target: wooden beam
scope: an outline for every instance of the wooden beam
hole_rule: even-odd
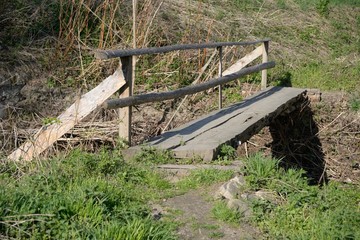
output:
[[[269,41],[264,41],[262,45],[263,49],[262,57],[263,56],[262,62],[264,63],[268,62],[268,55],[269,45]],[[267,71],[265,68],[262,72],[262,76],[261,87],[262,90],[266,88],[267,86]]]
[[[218,47],[219,57],[219,75],[218,75],[220,79],[223,75],[223,54],[222,47]],[[223,101],[222,89],[222,85],[219,85],[219,109],[222,109]]]
[[[256,59],[262,55],[263,51],[263,46],[260,46],[258,47],[250,53],[249,53],[239,60],[234,64],[225,70],[223,73],[224,76],[227,75],[231,74],[240,70]]]
[[[129,146],[131,145],[131,130],[132,114],[132,110],[131,106],[127,107],[121,108],[119,110],[119,137],[124,140],[128,142]],[[126,89],[121,93],[120,98],[120,99],[127,98],[131,96],[132,96],[133,82],[132,76],[133,72],[133,61],[132,63],[133,58],[131,57],[124,57],[120,59],[123,73],[124,73],[124,77],[126,82]]]
[[[28,140],[16,150],[8,156],[8,159],[16,161],[21,160],[29,161],[36,157],[49,147],[63,135],[99,106],[126,83],[121,69],[117,69],[115,73],[107,78],[95,88],[82,96],[64,112],[57,118],[56,122],[48,126],[42,127],[32,138]]]
[[[244,46],[253,45],[261,43],[270,41],[270,39],[265,39],[261,40],[244,42],[221,42],[207,43],[193,44],[175,45],[160,47],[145,48],[137,49],[110,50],[99,50],[94,52],[96,59],[107,59],[119,57],[134,56],[138,55],[151,54],[167,53],[168,52],[182,50],[202,49],[209,48],[214,48],[230,46]]]
[[[275,66],[275,62],[268,62],[266,63],[257,65],[242,69],[232,74],[227,75],[220,78],[213,79],[203,83],[198,84],[193,86],[189,86],[179,89],[173,91],[158,93],[151,93],[133,96],[127,98],[114,100],[109,100],[104,103],[103,107],[108,109],[112,109],[119,108],[127,106],[132,106],[150,102],[162,101],[181,97],[187,95],[197,93],[231,81],[237,79],[246,75],[260,71],[264,69],[272,68]]]

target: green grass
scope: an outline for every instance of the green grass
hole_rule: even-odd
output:
[[[360,231],[358,227],[360,223],[360,211],[359,207],[360,197],[359,187],[355,185],[344,185],[335,181],[323,186],[309,186],[307,180],[304,176],[304,171],[291,169],[287,170],[278,167],[278,161],[264,157],[261,161],[261,155],[255,155],[246,162],[246,166],[245,173],[250,189],[258,189],[259,187],[277,192],[282,201],[278,203],[274,203],[266,200],[257,200],[252,202],[253,213],[253,221],[272,239],[360,239]]]
[[[164,163],[175,160],[166,153],[157,153],[149,150],[141,155],[144,161],[137,157],[137,161],[129,162],[123,161],[120,152],[103,149],[95,153],[86,153],[79,150],[75,150],[66,156],[38,162],[33,162],[22,165],[7,162],[0,165],[0,230],[0,235],[11,238],[26,239],[176,239],[176,224],[167,219],[160,221],[153,221],[148,203],[159,201],[166,198],[183,193],[191,189],[209,185],[216,182],[229,180],[234,172],[209,169],[191,171],[190,175],[175,184],[170,183],[161,172],[157,171],[153,160],[157,157],[162,157],[159,162]]]
[[[351,110],[356,112],[359,111],[360,111],[360,93],[356,92],[354,93],[353,93],[351,97],[349,102],[350,108]]]
[[[349,92],[355,91],[358,87],[358,77],[360,67],[359,63],[353,66],[345,66],[341,63],[331,62],[324,62],[312,61],[293,69],[285,69],[280,67],[276,68],[269,79],[273,79],[271,84],[276,85],[297,87],[310,88],[317,88],[323,90],[343,90]],[[335,71],[336,68],[339,71]]]
[[[190,175],[181,180],[177,183],[177,186],[180,190],[185,191],[203,186],[209,186],[214,183],[227,181],[228,180],[233,176],[234,172],[235,171],[229,170],[228,170],[206,169],[201,169],[197,170],[193,170]]]
[[[173,187],[157,173],[136,165],[126,164],[115,152],[103,151],[95,154],[91,154],[78,151],[73,152],[65,158],[52,160],[36,163],[30,163],[21,167],[10,163],[1,165],[0,181],[1,187],[0,192],[0,235],[21,239],[75,239],[176,239],[173,230],[173,225],[165,222],[157,222],[151,219],[150,210],[147,204],[148,200],[155,200],[160,198],[163,191],[170,189]]]
[[[226,203],[222,201],[217,201],[212,209],[212,214],[214,218],[224,222],[235,224],[239,224],[242,217],[241,213],[237,211],[231,210],[233,209],[228,208]]]

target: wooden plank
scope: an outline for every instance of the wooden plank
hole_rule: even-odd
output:
[[[57,123],[47,126],[42,127],[32,138],[28,140],[16,150],[8,156],[8,159],[16,161],[23,159],[22,160],[30,161],[31,160],[49,147],[58,139],[99,106],[126,83],[122,71],[119,67],[115,73],[107,78],[95,88],[82,96],[64,112],[58,117]]]
[[[263,51],[263,46],[260,46],[258,47],[250,53],[245,56],[239,60],[234,64],[224,71],[223,74],[224,76],[227,75],[234,73],[240,70],[256,59],[262,55]]]
[[[236,143],[243,142],[247,140],[271,122],[271,120],[283,112],[295,103],[306,91],[303,89],[270,87],[239,103],[224,109],[213,112],[184,126],[169,131],[151,140],[145,144],[161,149],[171,149],[177,158],[190,158],[196,156],[200,157],[207,161],[214,159],[221,145],[227,143]],[[140,149],[139,148],[129,149],[129,156]]]
[[[186,87],[171,91],[158,93],[151,93],[133,96],[127,98],[110,100],[105,103],[103,107],[110,109],[119,108],[127,106],[132,106],[150,102],[161,101],[177,98],[203,91],[214,87],[223,84],[227,83],[231,81],[255,72],[258,72],[264,69],[271,68],[275,66],[275,62],[267,62],[269,63],[260,64],[246,68],[240,70],[232,74],[218,78],[212,79],[206,82],[195,85],[188,86]]]
[[[222,47],[220,47],[218,48],[219,56],[219,75],[218,75],[220,79],[223,75],[223,54]],[[223,102],[222,85],[217,86],[219,87],[219,101],[218,106],[219,104],[219,109],[222,109]]]
[[[234,117],[230,117],[226,122],[222,121],[217,121],[218,124],[216,128],[212,128],[178,147],[174,148],[174,152],[177,157],[181,157],[190,153],[195,154],[203,158],[204,160],[209,161],[215,158],[221,144],[232,143],[232,145],[237,145],[248,140],[252,136],[260,131],[264,127],[270,123],[272,119],[279,115],[297,101],[299,96],[300,96],[306,91],[303,89],[275,88],[270,88],[271,90],[275,90],[272,94],[254,103],[242,113]],[[194,151],[193,152],[194,146],[196,146]]]
[[[99,59],[107,59],[119,57],[135,56],[139,55],[150,54],[154,54],[165,53],[173,51],[198,49],[213,48],[231,46],[244,46],[253,45],[261,43],[270,41],[270,39],[264,39],[262,40],[251,41],[245,42],[221,42],[209,43],[191,44],[175,45],[160,47],[145,48],[137,49],[110,50],[99,50],[95,52],[95,57]]]
[[[168,164],[158,165],[157,168],[167,170],[189,170],[204,169],[208,169],[227,170],[239,170],[241,166],[242,168],[244,165],[242,161],[233,161],[231,165],[220,165],[204,164],[200,164],[184,165]]]
[[[131,130],[132,114],[132,110],[131,106],[129,107],[120,108],[118,112],[119,116],[119,135],[120,139],[126,140],[130,146],[131,144]],[[126,86],[125,90],[121,93],[120,98],[121,99],[126,98],[132,96],[133,82],[133,61],[132,57],[124,57],[120,59],[124,76],[126,82]]]
[[[262,45],[263,51],[263,57],[262,62],[264,63],[268,62],[268,57],[269,45],[269,41],[264,41]],[[262,78],[261,85],[261,89],[265,89],[267,86],[267,71],[265,68],[262,72]]]

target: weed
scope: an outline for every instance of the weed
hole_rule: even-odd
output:
[[[227,105],[233,104],[234,103],[239,102],[244,99],[243,98],[239,89],[235,88],[226,88],[223,90],[223,94],[225,97],[225,101],[223,102]]]
[[[230,223],[239,223],[242,217],[240,212],[236,211],[233,210],[227,207],[226,203],[222,201],[217,201],[212,209],[212,213],[213,217],[219,220]]]
[[[213,232],[209,234],[209,237],[212,239],[222,238],[226,235],[222,232]]]
[[[278,8],[281,9],[286,9],[286,4],[285,0],[277,0],[276,3]]]
[[[153,147],[145,147],[143,148],[142,148],[141,152],[135,155],[134,160],[138,162],[145,163],[156,164],[175,163],[177,159],[175,159],[170,151],[162,150],[157,149]]]
[[[259,189],[262,188],[268,184],[266,183],[270,180],[269,179],[273,178],[276,172],[278,167],[279,161],[268,158],[263,157],[260,152],[258,153],[245,160],[245,169],[246,179],[248,182],[251,188],[255,189]]]
[[[233,171],[229,170],[223,171],[225,170],[209,169],[202,169],[198,170],[193,170],[190,175],[183,179],[178,182],[177,185],[178,188],[184,191],[190,189],[197,188],[200,186],[208,186],[214,183],[218,182],[222,182],[230,179],[234,173]]]
[[[60,124],[61,122],[58,118],[54,117],[50,117],[42,119],[42,122],[44,126],[47,126],[53,124]]]
[[[351,98],[349,103],[350,107],[351,110],[357,112],[355,111],[360,111],[360,93],[354,93]]]
[[[217,159],[218,162],[225,162],[234,160],[237,156],[236,150],[231,146],[226,144],[225,144],[220,147],[220,148]]]
[[[316,3],[316,8],[319,14],[323,16],[328,17],[330,10],[329,11],[329,6],[330,0],[318,0],[317,5]]]

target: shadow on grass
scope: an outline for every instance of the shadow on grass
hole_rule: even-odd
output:
[[[276,118],[270,125],[270,130],[273,140],[271,144],[272,154],[274,158],[282,159],[281,164],[284,168],[303,168],[306,172],[311,184],[321,184],[327,182],[325,167],[324,155],[321,143],[318,135],[319,131],[318,127],[313,117],[313,113],[310,107],[309,101],[305,98],[302,98],[295,110],[288,114],[285,114]]]

